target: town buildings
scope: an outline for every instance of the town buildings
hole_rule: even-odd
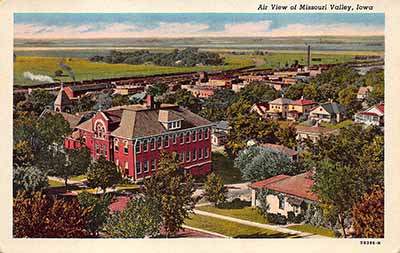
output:
[[[83,146],[88,148],[93,159],[97,159],[102,156],[116,164],[121,170],[123,174],[136,182],[150,176],[156,171],[161,150],[177,153],[186,172],[190,172],[194,175],[205,174],[211,171],[211,122],[187,110],[175,105],[162,104],[157,108],[151,96],[147,96],[147,105],[133,105],[119,107],[97,112],[93,117],[75,127],[75,131],[65,139],[65,148],[74,149]]]
[[[287,98],[281,97],[283,98],[278,98],[270,102],[269,103],[269,109],[267,112],[267,113],[270,117],[278,119],[281,118],[286,118],[287,114],[289,110],[289,104],[292,103],[292,100]]]
[[[302,115],[308,116],[309,112],[315,107],[319,104],[318,103],[312,100],[308,100],[301,98],[301,99],[293,101],[289,104],[289,107],[287,115],[287,119],[295,121],[299,119]]]
[[[310,112],[310,117],[308,117],[312,120],[315,120],[319,122],[336,123],[338,123],[342,121],[345,117],[345,107],[335,102],[326,102],[328,103],[323,103],[318,106],[311,111]]]
[[[383,126],[384,124],[384,105],[385,104],[381,103],[367,109],[364,111],[359,112],[355,114],[354,119],[355,123],[361,123],[366,125]]]
[[[297,135],[296,138],[300,143],[306,140],[309,140],[315,143],[316,142],[322,137],[331,135],[338,132],[338,129],[333,129],[324,127],[316,126],[303,126],[300,125],[296,126],[296,131]]]
[[[259,200],[264,202],[269,206],[268,213],[279,214],[288,217],[291,211],[296,216],[304,213],[308,209],[310,205],[318,201],[318,196],[312,192],[312,189],[314,182],[312,178],[313,174],[313,171],[309,171],[294,176],[290,176],[282,174],[260,181],[252,183],[249,185],[252,190],[252,206],[257,206],[261,204],[257,199],[257,190],[264,189],[268,191],[265,200]]]

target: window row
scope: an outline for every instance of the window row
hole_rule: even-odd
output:
[[[139,175],[143,172],[146,173],[150,171],[148,170],[155,171],[156,169],[156,159],[151,159],[153,160],[146,160],[142,162],[141,161],[137,161],[136,164],[136,174]]]
[[[167,148],[172,144],[176,144],[178,143],[182,145],[186,143],[189,144],[193,142],[200,141],[204,139],[205,140],[209,139],[209,129],[204,130],[200,129],[201,130],[196,130],[188,132],[182,133],[171,134],[143,140],[136,143],[135,149],[135,153],[146,152],[150,150],[154,150],[163,148]]]
[[[186,163],[193,161],[199,160],[206,159],[209,157],[209,152],[210,152],[209,148],[201,148],[199,149],[195,149],[191,151],[189,151],[178,153],[178,157],[179,161]]]

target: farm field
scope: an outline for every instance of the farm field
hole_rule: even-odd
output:
[[[296,51],[292,52],[269,52],[264,55],[257,55],[247,52],[244,54],[232,54],[231,52],[219,51],[224,58],[226,65],[222,66],[171,67],[167,66],[145,65],[111,64],[87,61],[87,57],[100,53],[95,50],[90,51],[84,50],[68,50],[64,51],[27,51],[28,56],[18,54],[14,63],[14,85],[23,85],[27,86],[41,83],[37,81],[26,80],[23,75],[24,72],[28,71],[36,75],[45,75],[54,78],[54,73],[59,68],[59,62],[65,58],[65,63],[73,69],[77,80],[86,80],[106,78],[133,76],[146,76],[160,74],[200,71],[216,71],[233,69],[258,64],[254,69],[282,68],[293,63],[297,60],[301,64],[305,64],[305,52]],[[345,52],[340,53],[334,52],[318,52],[312,53],[312,58],[320,58],[320,61],[312,61],[311,64],[323,64],[340,63],[352,61],[354,56],[360,54],[360,52],[351,51]],[[58,78],[62,81],[72,81],[70,77],[66,75]],[[366,52],[366,54],[374,54],[378,52]]]

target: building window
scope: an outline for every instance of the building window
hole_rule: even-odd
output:
[[[204,138],[205,140],[209,138],[209,129],[206,129],[204,132]]]
[[[115,138],[114,141],[114,151],[117,152],[118,152],[118,147],[119,149],[118,145],[119,147],[119,143],[118,139]]]
[[[128,170],[129,172],[129,166],[127,161],[125,161],[124,166],[125,171],[127,171]]]
[[[200,147],[198,156],[199,160],[203,158],[203,149],[201,148]]]
[[[149,164],[148,160],[145,160],[144,163],[144,172],[148,172],[149,170]]]
[[[193,161],[197,160],[197,150],[195,149],[193,150],[192,159]]]
[[[201,128],[198,132],[198,139],[199,141],[202,140],[202,132],[203,132]]]
[[[184,144],[184,133],[180,133],[180,137],[179,135],[180,140],[180,144]]]
[[[161,149],[162,145],[162,137],[158,137],[157,140],[157,145],[158,149]]]
[[[136,153],[140,153],[141,151],[141,146],[140,148],[141,142],[140,141],[136,141],[135,150]]]
[[[171,122],[169,122],[168,125],[168,129],[172,129],[173,127]]]
[[[282,198],[280,198],[278,196],[279,204],[279,209],[280,209],[284,210],[285,204],[283,196]]]
[[[207,148],[205,148],[205,158],[208,158],[209,156],[209,149]]]
[[[172,135],[173,144],[176,144],[177,135],[175,134]]]
[[[186,134],[186,143],[190,143],[190,134],[188,131]]]
[[[156,149],[155,144],[155,139],[153,138],[150,139],[150,144],[151,150],[155,150]]]
[[[179,153],[178,158],[180,162],[183,162],[184,155],[181,151],[181,153]]]
[[[128,141],[124,141],[124,153],[127,154],[128,154]]]
[[[136,172],[137,174],[141,174],[142,170],[141,168],[141,164],[138,160],[136,163]]]
[[[164,138],[164,147],[167,148],[169,147],[169,137],[167,134]]]
[[[151,162],[151,171],[155,171],[156,169],[156,159],[153,159]]]
[[[146,138],[143,142],[143,152],[147,152],[148,150],[148,141]]]
[[[197,137],[196,132],[197,131],[193,131],[192,134],[192,142],[195,142],[196,140],[196,135]]]
[[[191,158],[191,153],[192,152],[188,151],[186,153],[186,161],[184,162],[190,162]]]
[[[103,144],[103,153],[106,158],[107,156],[107,149],[105,144]]]
[[[95,150],[96,154],[99,154],[99,151],[97,143],[95,143]]]

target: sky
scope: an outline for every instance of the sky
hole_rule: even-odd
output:
[[[384,13],[365,13],[361,14],[349,13],[309,13],[305,14],[291,13],[14,13],[14,32],[15,38],[28,38],[37,39],[60,38],[65,39],[72,38],[119,38],[142,37],[226,37],[233,36],[237,37],[262,36],[272,37],[289,36],[367,36],[384,35]]]

